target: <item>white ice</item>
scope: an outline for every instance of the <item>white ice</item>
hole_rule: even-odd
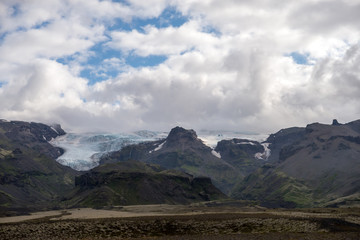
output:
[[[162,149],[162,148],[166,142],[165,140],[164,142],[158,145],[155,149],[150,151],[149,153],[151,153]]]
[[[271,150],[269,148],[270,143],[264,143],[260,144],[264,147],[264,152],[260,153],[260,152],[255,154],[254,157],[260,160],[265,160],[265,161],[269,158],[271,154]]]
[[[97,166],[102,155],[112,151],[117,151],[127,145],[134,144],[146,141],[152,141],[161,139],[166,137],[167,134],[160,132],[141,131],[141,132],[117,134],[111,134],[87,133],[83,134],[69,133],[52,140],[50,143],[57,147],[62,147],[66,152],[58,158],[57,161],[62,164],[77,170],[88,170]]]
[[[220,153],[215,151],[216,150],[213,150],[211,151],[212,155],[213,155],[218,158],[221,158],[221,154]]]

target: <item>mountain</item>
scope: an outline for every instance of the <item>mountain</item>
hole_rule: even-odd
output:
[[[179,127],[175,127],[170,132],[166,139],[148,142],[127,146],[119,151],[112,152],[101,158],[100,164],[131,160],[135,160],[147,163],[157,164],[167,169],[174,169],[182,171],[195,176],[202,176],[211,177],[213,184],[225,193],[229,193],[235,184],[245,176],[244,174],[248,171],[243,169],[254,168],[253,166],[259,165],[259,161],[255,158],[254,154],[258,151],[264,152],[264,147],[255,142],[244,140],[247,144],[235,144],[239,149],[235,150],[235,146],[231,146],[232,150],[228,150],[231,144],[224,142],[220,143],[215,150],[205,145],[197,136],[195,130],[189,130]],[[231,151],[236,151],[235,157],[231,155]],[[225,154],[223,159],[221,153]],[[220,155],[216,150],[221,151]]]
[[[283,129],[271,135],[263,142],[236,138],[219,141],[214,149],[204,144],[195,131],[177,127],[173,128],[165,138],[158,140],[158,135],[147,132],[140,133],[147,138],[156,140],[130,145],[124,144],[121,149],[99,156],[100,165],[88,171],[78,172],[55,161],[64,153],[63,149],[51,145],[56,139],[68,137],[59,125],[50,126],[39,123],[0,120],[0,215],[11,214],[62,207],[99,207],[119,205],[165,203],[178,204],[226,198],[218,189],[236,199],[256,201],[265,207],[328,207],[355,206],[360,204],[360,120],[341,125],[336,119],[331,125],[315,123],[306,126]],[[88,136],[85,142],[95,142],[97,146],[111,146],[119,141],[109,135]]]
[[[188,174],[173,170],[166,170],[157,165],[143,163],[135,161],[125,161],[116,163],[101,165],[82,175],[75,179],[76,188],[67,197],[63,199],[66,207],[101,207],[123,205],[150,204],[186,204],[195,202],[222,199],[227,198],[224,194],[212,185],[210,178],[195,178]]]
[[[237,187],[232,196],[239,199],[257,200],[266,206],[297,207],[322,206],[336,206],[356,204],[360,204],[360,119],[346,124],[340,124],[336,121],[331,125],[316,123],[307,125],[306,128],[296,128],[284,129],[275,134],[270,135],[267,141],[270,145],[272,156],[267,164],[245,178]]]
[[[58,137],[64,136],[64,132],[59,124],[50,126],[40,123],[0,120],[0,216],[24,214],[32,211],[45,210],[63,207],[100,207],[118,205],[147,204],[163,203],[174,204],[185,204],[194,202],[221,199],[227,197],[213,185],[210,178],[202,177],[195,177],[176,170],[160,168],[160,166],[133,161],[102,165],[85,172],[79,172],[60,164],[55,160],[64,153],[63,149],[53,146],[49,142]],[[98,138],[93,140],[98,142]],[[144,132],[140,134],[149,134]]]
[[[77,174],[75,171],[56,162],[55,159],[63,153],[63,150],[52,146],[48,141],[61,135],[66,134],[59,125],[49,126],[39,123],[15,121],[10,121],[0,120],[0,215],[12,213],[12,211],[19,213],[33,210],[48,209],[52,207],[56,207],[56,202],[61,195],[73,187],[75,175]]]
[[[240,176],[244,177],[253,172],[258,168],[261,167],[270,155],[270,152],[268,148],[268,144],[262,144],[256,141],[249,140],[245,139],[237,139],[235,138],[230,140],[221,140],[216,146],[214,150],[221,156],[221,158],[236,169]]]

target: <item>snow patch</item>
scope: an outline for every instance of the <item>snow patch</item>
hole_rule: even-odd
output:
[[[211,152],[213,156],[214,155],[216,157],[221,159],[221,154],[220,153],[215,151],[216,150],[212,150]]]
[[[46,137],[44,135],[42,136],[45,141],[47,141]]]
[[[271,150],[269,148],[270,143],[263,143],[261,144],[264,148],[264,152],[260,153],[261,152],[254,154],[256,155],[254,155],[256,159],[262,160],[266,160],[265,161],[269,158],[271,154]]]
[[[235,138],[238,139],[248,139],[254,141],[262,142],[266,140],[267,139],[269,135],[267,134],[255,134],[239,132],[227,131],[212,131],[202,130],[197,133],[199,138],[203,141],[204,144],[212,148],[215,148],[218,142],[222,140],[230,140]]]
[[[159,145],[153,150],[152,150],[148,152],[151,153],[162,149],[163,145],[167,142],[165,141]]]
[[[255,143],[251,142],[241,142],[236,144],[240,145],[257,145]]]
[[[53,127],[50,128],[59,135],[59,132]]]

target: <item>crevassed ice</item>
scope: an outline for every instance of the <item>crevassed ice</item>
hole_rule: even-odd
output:
[[[148,141],[153,141],[166,138],[169,133],[163,132],[157,132],[144,130],[139,132],[129,133],[112,134],[104,133],[81,133],[83,134],[70,133],[56,138],[50,141],[50,143],[57,147],[63,148],[66,152],[58,158],[57,161],[62,164],[77,170],[85,171],[98,166],[100,158],[105,154],[112,151],[117,151],[128,145]],[[216,146],[217,142],[226,139],[239,138],[243,138],[260,141],[264,139],[267,135],[254,134],[250,135],[237,132],[232,132],[228,131],[224,132],[214,131],[200,131],[199,138],[203,140],[204,143],[212,148]],[[160,150],[164,145],[165,142],[154,147],[154,151]],[[214,151],[214,155],[221,158],[220,154]]]
[[[148,141],[158,140],[166,137],[167,133],[158,132],[142,131],[138,133],[137,132],[128,134],[107,134],[89,133],[81,134],[69,133],[63,136],[58,137],[49,142],[53,145],[64,149],[65,153],[58,158],[57,161],[62,164],[70,167],[76,170],[86,171],[97,166],[102,155],[112,151],[117,151],[127,145]]]

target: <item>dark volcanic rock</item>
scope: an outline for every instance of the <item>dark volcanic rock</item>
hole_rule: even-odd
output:
[[[335,118],[332,123],[333,126],[337,126],[341,125]]]
[[[166,140],[167,140],[167,144],[171,144],[176,145],[179,143],[179,140],[186,142],[186,141],[190,142],[194,141],[198,141],[197,135],[195,131],[191,129],[189,130],[187,130],[183,128],[177,126],[171,130]]]
[[[56,124],[54,128],[41,123],[28,122],[14,121],[10,121],[10,122],[2,120],[0,123],[0,128],[4,131],[3,136],[11,141],[13,145],[19,146],[18,149],[24,148],[31,148],[44,154],[52,158],[56,158],[63,154],[63,150],[59,148],[53,147],[48,141],[52,140],[52,139],[65,134],[64,130],[62,130],[60,125]]]
[[[245,139],[233,139],[231,140],[223,140],[218,143],[215,149],[216,152],[220,153],[221,157],[227,162],[236,168],[241,175],[245,176],[253,172],[259,167],[263,165],[264,161],[256,158],[255,154],[259,153],[263,153],[265,150],[263,146],[258,142]]]
[[[304,128],[295,127],[291,128],[283,129],[274,134],[271,134],[266,141],[266,142],[270,143],[269,147],[271,151],[271,155],[268,159],[269,162],[275,162],[275,163],[283,160],[283,158],[281,154],[282,149],[295,143],[303,139],[306,133],[306,129]]]
[[[156,166],[134,161],[127,161],[100,166],[76,178],[76,188],[71,195],[66,198],[65,205],[73,207],[102,207],[120,205],[147,204],[160,204],[164,203],[171,204],[185,204],[200,201],[206,201],[226,198],[226,196],[213,186],[209,178],[194,178],[181,172],[174,171],[170,172]]]
[[[360,202],[360,142],[359,121],[355,121],[347,124],[336,124],[330,125],[315,123],[307,125],[306,128],[297,128],[285,129],[269,137],[267,141],[271,143],[272,157],[271,161],[272,167],[255,172],[247,177],[238,186],[237,190],[234,190],[234,196],[238,198],[245,198],[251,200],[258,200],[264,205],[270,202],[274,204],[277,202],[279,206],[284,203],[292,203],[296,206],[326,206],[334,203],[338,205]]]
[[[138,144],[125,147],[119,151],[110,154],[102,158],[100,163],[108,163],[131,160],[135,160],[148,163],[157,164],[167,169],[174,169],[183,171],[197,177],[202,176],[212,177],[211,178],[215,186],[216,186],[224,192],[228,194],[234,185],[243,175],[233,166],[223,159],[214,155],[212,149],[204,144],[197,136],[194,130],[187,130],[180,127],[176,127],[170,131],[167,139],[151,142]]]
[[[47,209],[54,207],[57,203],[60,196],[73,187],[74,179],[77,172],[56,162],[55,159],[63,153],[63,150],[52,146],[48,141],[65,133],[58,125],[56,128],[39,123],[32,123],[16,121],[9,122],[2,120],[0,122],[0,196],[0,215],[9,214],[17,214],[25,211]]]

